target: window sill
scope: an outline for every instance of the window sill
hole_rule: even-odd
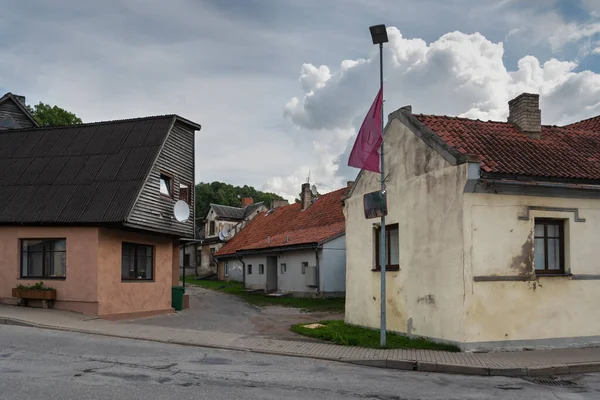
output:
[[[25,277],[21,277],[18,279],[23,280],[66,280],[66,277],[49,277],[51,276],[43,277],[34,277],[29,276]]]
[[[142,283],[153,283],[156,281],[153,279],[122,279],[121,282],[124,283],[137,283],[135,282]]]
[[[391,272],[400,271],[400,270],[399,266],[387,266],[386,268],[386,272]],[[381,272],[381,268],[379,267],[375,268],[374,268],[370,271],[375,272]]]
[[[571,273],[563,273],[549,274],[545,273],[539,274],[541,273],[536,273],[536,277],[538,278],[549,277],[571,277],[574,275]]]

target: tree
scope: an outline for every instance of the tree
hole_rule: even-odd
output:
[[[241,207],[241,198],[248,197],[252,198],[255,203],[264,202],[267,207],[270,207],[273,200],[283,200],[282,197],[274,193],[258,191],[254,187],[245,185],[243,187],[235,186],[221,182],[215,181],[210,183],[198,183],[195,187],[195,195],[196,193],[195,204],[196,216],[199,218],[204,218],[208,212],[211,203],[231,206],[236,207]]]
[[[57,106],[51,106],[41,102],[33,107],[27,106],[28,110],[40,126],[60,126],[77,124],[81,124],[82,120],[73,113],[67,111]]]

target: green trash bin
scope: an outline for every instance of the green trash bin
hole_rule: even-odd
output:
[[[183,298],[185,289],[181,286],[173,286],[172,289],[172,307],[177,311],[181,311],[183,308]]]

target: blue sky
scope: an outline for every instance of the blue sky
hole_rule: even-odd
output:
[[[196,140],[198,181],[220,180],[236,184],[247,184],[294,197],[310,169],[311,179],[325,190],[335,189],[357,173],[345,166],[347,152],[362,118],[374,96],[378,82],[374,47],[370,41],[368,26],[384,22],[390,30],[391,41],[386,47],[386,113],[409,103],[418,112],[498,119],[505,119],[506,101],[525,90],[540,92],[544,122],[560,124],[600,114],[600,0],[242,0],[107,0],[100,2],[28,0],[4,5],[0,32],[4,39],[0,45],[0,91],[26,95],[29,103],[41,101],[62,106],[88,121],[176,113],[203,124]]]

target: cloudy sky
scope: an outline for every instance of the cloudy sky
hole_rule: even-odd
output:
[[[465,116],[483,119],[506,119],[508,100],[525,91],[540,93],[543,123],[559,125],[600,114],[600,0],[138,0],[83,1],[79,0],[4,0],[2,7],[0,55],[0,95],[8,91],[27,96],[28,103],[54,103],[77,114],[86,122],[160,114],[175,113],[202,124],[203,130],[196,136],[197,181],[219,180],[238,185],[245,184],[295,197],[309,172],[322,193],[341,186],[358,173],[345,165],[357,129],[378,89],[378,49],[371,44],[368,26],[385,22],[390,40],[385,49],[385,114],[410,103],[414,112]]]

